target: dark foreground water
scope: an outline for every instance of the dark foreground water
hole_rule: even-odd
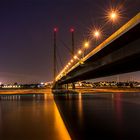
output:
[[[80,93],[76,95],[69,94],[55,97],[56,104],[57,104],[63,118],[70,134],[71,134],[72,139],[77,140],[102,140],[106,139],[117,140],[140,140],[140,93],[104,93],[84,94],[80,94]]]
[[[77,140],[98,140],[102,139],[121,140],[140,140],[140,93],[103,93],[83,94],[79,93],[77,94],[59,94],[53,96],[52,94],[42,94],[18,95],[0,95],[0,140],[70,140],[68,139]]]

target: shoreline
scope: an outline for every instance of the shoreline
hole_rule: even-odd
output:
[[[51,89],[47,88],[49,89],[0,89],[0,95],[5,94],[40,94],[38,93],[50,94],[51,93]]]
[[[85,93],[86,92],[90,93],[101,92],[106,92],[104,93],[109,92],[113,93],[117,92],[115,93],[120,92],[140,92],[140,88],[116,88],[112,87],[114,88],[106,87],[108,88],[93,88],[79,89],[75,89],[76,92]]]
[[[100,88],[82,88],[72,89],[68,89],[68,91],[73,91],[76,92],[84,94],[85,93],[107,93],[107,92],[111,93],[126,92],[140,92],[140,88],[125,88],[127,87],[123,88],[109,87],[103,88],[104,87]],[[50,88],[46,88],[48,89],[0,89],[0,95],[3,94],[32,94],[30,93],[34,94],[32,93],[36,94],[41,93],[48,94],[52,93],[52,89]],[[66,89],[60,89],[60,91],[67,91]]]

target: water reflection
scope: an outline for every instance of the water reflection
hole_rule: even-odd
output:
[[[0,95],[0,139],[5,140],[66,140],[70,139],[69,133],[72,140],[87,140],[93,139],[97,140],[102,139],[125,140],[140,139],[140,132],[139,128],[140,122],[140,93],[84,93],[72,93],[68,92],[63,94],[41,94],[35,93],[24,95],[26,94],[20,94]],[[64,119],[62,121],[61,115]]]
[[[121,98],[122,100],[122,95],[123,94],[119,93],[114,95],[115,96],[114,99],[115,97],[114,103],[116,111],[116,116],[118,120],[118,121],[121,125],[122,121],[122,115],[123,117],[122,110],[122,103]]]
[[[3,140],[55,140],[70,140],[70,137],[62,119],[60,115],[56,105],[53,99],[53,95],[51,94],[31,94],[25,95],[21,94],[19,95],[0,95],[0,139]]]
[[[83,119],[83,108],[82,103],[83,105],[82,99],[82,95],[79,91],[78,98],[78,110],[79,120],[78,120],[80,125],[81,123],[82,125]]]
[[[111,94],[114,96],[113,99],[114,103],[114,107],[116,114],[115,113],[116,118],[117,122],[116,120],[117,123],[116,128],[118,131],[117,132],[117,136],[119,140],[123,135],[122,129],[119,128],[123,128],[123,115],[122,106],[123,108],[122,103],[122,98],[123,100],[122,95],[124,94],[118,93],[116,94]]]
[[[64,120],[73,140],[79,140],[77,139],[84,140],[93,139],[97,140],[102,139],[125,140],[140,139],[140,131],[139,127],[140,123],[140,93],[96,93],[90,94],[86,93],[82,94],[80,93],[74,94],[69,93],[65,94],[60,94],[55,96],[55,100]]]

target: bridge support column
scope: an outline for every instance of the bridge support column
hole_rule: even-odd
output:
[[[72,89],[75,89],[75,83],[72,83]]]
[[[66,89],[68,89],[68,84],[65,84]]]
[[[61,85],[56,83],[56,84],[53,85],[52,89],[62,89],[64,87]]]

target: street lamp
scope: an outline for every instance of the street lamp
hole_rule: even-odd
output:
[[[75,55],[73,58],[74,58],[75,60],[79,58]]]
[[[121,16],[121,12],[119,6],[118,8],[116,7],[111,7],[108,11],[107,9],[106,16],[106,20],[112,22],[117,22],[118,20]]]
[[[73,61],[75,60],[71,59],[71,63],[75,62]]]
[[[113,22],[118,18],[118,14],[117,11],[113,10],[109,13],[109,19],[113,21]]]
[[[95,30],[93,33],[93,35],[95,38],[99,38],[100,36],[100,31],[99,30]]]
[[[89,42],[87,40],[84,44],[84,48],[88,48],[89,46]]]
[[[78,52],[79,55],[83,53],[82,52],[80,49]]]
[[[84,44],[84,46],[83,57],[85,56],[86,50],[89,46],[89,41],[85,41]]]

